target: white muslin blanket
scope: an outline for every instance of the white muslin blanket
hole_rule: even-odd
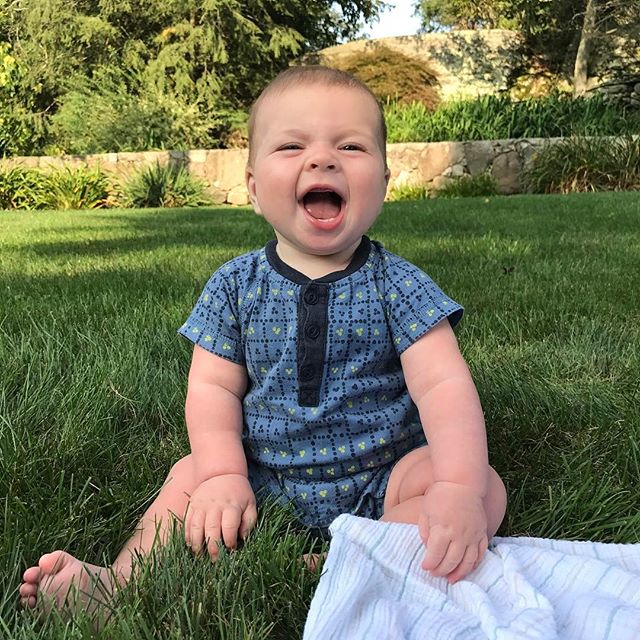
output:
[[[330,526],[332,539],[319,584],[312,601],[304,631],[304,640],[372,640],[377,639],[482,640],[558,639],[567,640],[640,640],[640,544],[611,544],[532,538],[494,538],[480,566],[463,580],[451,586],[444,578],[431,577],[420,566],[424,551],[416,526],[375,521],[342,514]]]

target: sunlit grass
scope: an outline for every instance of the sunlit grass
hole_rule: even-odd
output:
[[[22,571],[44,552],[60,547],[92,562],[111,561],[176,459],[188,451],[182,410],[191,347],[175,334],[212,271],[234,255],[260,246],[272,236],[267,224],[245,209],[220,208],[204,210],[0,213],[0,495],[3,527],[0,551],[0,636],[10,638],[88,638],[90,628],[80,621],[67,627],[53,618],[42,627],[17,609],[16,589]],[[640,194],[592,194],[569,196],[526,196],[389,203],[370,235],[422,267],[467,310],[457,336],[477,383],[487,418],[491,460],[507,484],[511,504],[501,535],[531,535],[634,542],[640,538],[640,420],[638,416],[640,327],[636,269],[640,261]],[[212,568],[205,559],[192,558],[177,538],[156,565],[124,592],[112,625],[100,634],[107,638],[298,638],[317,578],[297,561],[312,539],[293,528],[286,513],[270,512],[248,546]]]

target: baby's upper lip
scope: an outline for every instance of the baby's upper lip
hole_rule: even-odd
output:
[[[303,189],[298,200],[302,201],[307,194],[313,191],[330,191],[335,193],[342,198],[343,201],[346,200],[345,196],[341,189],[332,185],[324,183],[320,183],[316,184],[313,184]]]

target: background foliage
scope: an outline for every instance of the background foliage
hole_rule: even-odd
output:
[[[377,15],[381,0],[247,0],[0,0],[0,154],[32,154],[54,150],[85,152],[98,149],[133,149],[144,143],[159,148],[188,146],[195,147],[220,145],[241,119],[237,114],[253,100],[263,85],[292,59],[310,50],[326,47],[355,34],[363,23]]]
[[[640,2],[623,0],[417,0],[415,7],[423,22],[423,29],[430,31],[446,28],[463,29],[494,28],[511,29],[521,32],[525,39],[531,60],[540,63],[555,72],[562,72],[573,77],[574,85],[581,84],[585,78],[578,78],[579,71],[575,62],[583,62],[585,71],[588,66],[590,53],[599,45],[612,54],[612,43],[618,34],[635,34],[636,47],[640,38]]]

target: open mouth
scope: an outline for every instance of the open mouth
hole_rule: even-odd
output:
[[[319,221],[330,221],[336,218],[342,209],[343,199],[338,193],[330,189],[312,189],[303,196],[302,201],[304,208],[310,216]]]

